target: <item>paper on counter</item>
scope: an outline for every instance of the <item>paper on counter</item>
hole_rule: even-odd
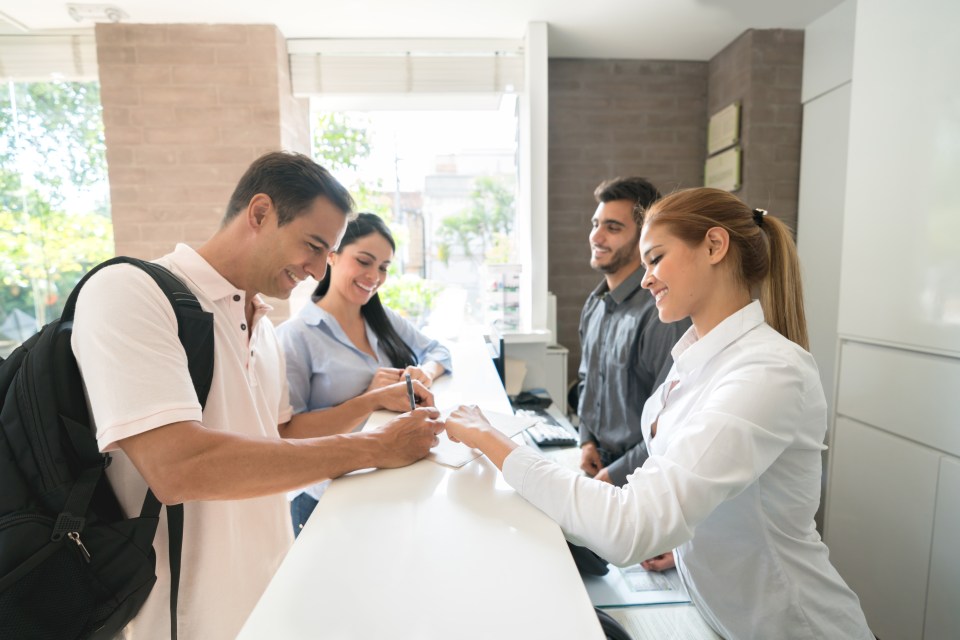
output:
[[[623,568],[618,568],[611,565],[607,574],[603,576],[583,576],[583,581],[592,602],[596,607],[615,607],[635,605],[690,602],[690,597],[683,586],[675,568],[662,572],[648,572],[638,564]]]
[[[460,467],[482,455],[481,451],[468,447],[461,443],[456,443],[450,440],[445,431],[438,436],[441,443],[432,449],[427,458],[439,464],[456,468]],[[514,415],[484,410],[483,413],[492,426],[511,438],[519,433],[532,426],[538,421],[536,417]],[[442,412],[442,418],[446,418],[452,409]]]
[[[604,610],[623,626],[632,638],[653,638],[677,640],[722,640],[719,636],[708,626],[694,606],[689,604],[677,604],[654,607],[630,607]]]

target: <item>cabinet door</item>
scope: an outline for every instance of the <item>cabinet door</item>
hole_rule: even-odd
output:
[[[884,640],[916,640],[922,637],[939,459],[940,455],[930,449],[838,415],[836,421],[825,528],[825,540],[830,549],[830,558],[842,576],[858,595],[873,633]]]
[[[960,460],[945,457],[941,460],[934,525],[933,542],[930,565],[930,573],[924,636],[924,640],[954,640],[960,637],[960,556],[957,552],[957,546],[960,539]]]

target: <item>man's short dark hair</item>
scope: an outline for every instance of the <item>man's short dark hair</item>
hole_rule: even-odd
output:
[[[638,227],[642,226],[644,211],[652,205],[656,200],[660,199],[661,195],[657,188],[644,178],[640,177],[629,177],[625,178],[617,177],[603,182],[594,190],[594,195],[598,203],[605,203],[618,200],[628,200],[634,203],[633,215]]]
[[[348,216],[356,205],[345,187],[332,176],[329,171],[304,154],[283,151],[268,153],[255,160],[240,179],[230,199],[222,224],[226,224],[247,207],[251,199],[261,192],[271,198],[278,214],[278,226],[283,226],[305,212],[319,196],[325,197]]]

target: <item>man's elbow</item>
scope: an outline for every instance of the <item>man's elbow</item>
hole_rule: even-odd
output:
[[[188,474],[176,466],[165,465],[163,469],[141,469],[141,474],[159,502],[164,505],[177,505],[196,498],[190,494],[191,483],[186,480]]]

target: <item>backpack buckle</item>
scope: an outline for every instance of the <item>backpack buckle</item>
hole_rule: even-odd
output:
[[[75,516],[67,512],[64,512],[59,514],[53,529],[51,537],[51,541],[59,541],[68,533],[82,531],[85,523],[85,517]]]

